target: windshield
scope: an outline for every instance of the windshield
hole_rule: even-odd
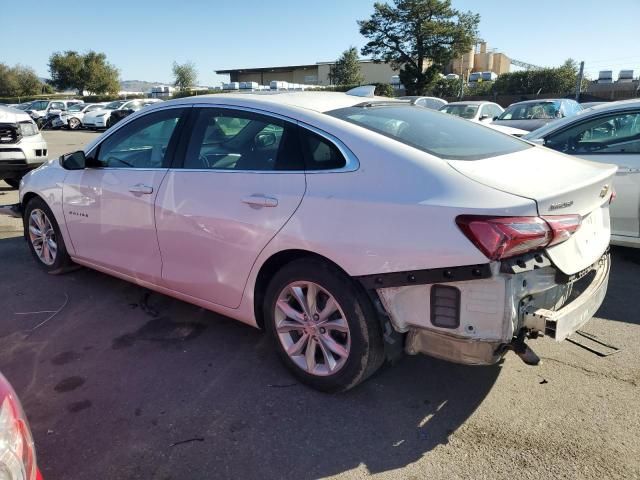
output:
[[[30,108],[31,106],[31,102],[26,102],[28,103],[23,103],[16,106],[15,108],[21,110],[26,110]]]
[[[71,112],[78,112],[83,110],[86,106],[85,104],[75,104],[71,106],[67,109],[67,110]]]
[[[444,159],[459,160],[477,160],[512,153],[530,148],[530,145],[518,139],[470,122],[432,110],[414,106],[397,106],[393,105],[379,106],[369,107],[350,107],[327,112],[328,114],[365,128]]]
[[[470,105],[456,104],[454,105],[447,105],[441,108],[440,111],[460,117],[467,119],[471,119],[474,118],[478,109],[478,105]]]
[[[499,116],[498,120],[519,120],[542,119],[553,119],[561,117],[559,102],[533,102],[529,103],[522,103],[511,105]]]
[[[109,103],[102,108],[109,110],[114,110],[118,108],[124,104],[126,102],[124,101],[116,101]]]

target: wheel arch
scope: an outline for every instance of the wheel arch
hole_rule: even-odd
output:
[[[264,329],[264,318],[262,306],[264,302],[265,295],[269,282],[278,271],[288,264],[294,261],[305,258],[316,259],[326,263],[342,271],[345,275],[350,276],[342,267],[330,259],[322,255],[307,250],[299,249],[287,249],[275,253],[268,258],[261,266],[256,278],[254,286],[253,306],[256,322],[259,328]]]

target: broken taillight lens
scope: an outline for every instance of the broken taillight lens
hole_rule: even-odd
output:
[[[499,217],[464,215],[456,218],[456,223],[466,236],[491,260],[498,260],[537,250],[566,241],[580,226],[581,218],[577,215],[538,217]]]

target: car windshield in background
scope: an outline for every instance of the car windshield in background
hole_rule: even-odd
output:
[[[114,110],[118,108],[124,104],[126,102],[122,101],[115,101],[110,103],[108,103],[105,107],[104,105],[104,109],[110,110]]]
[[[516,104],[509,107],[499,116],[498,120],[520,120],[543,119],[554,119],[560,117],[560,104],[556,102],[537,102],[533,103],[528,103]]]
[[[370,107],[350,107],[326,112],[330,115],[368,129],[419,149],[442,159],[459,160],[476,160],[508,154],[524,150],[532,147],[523,141],[464,120],[435,111],[413,106],[376,106]]]
[[[72,111],[76,112],[81,111],[87,106],[84,104],[74,104],[68,108],[68,111]]]
[[[474,118],[478,109],[478,105],[461,105],[448,105],[441,107],[440,111],[460,117],[467,119],[471,119]]]

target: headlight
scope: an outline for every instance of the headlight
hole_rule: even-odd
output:
[[[38,134],[38,128],[36,124],[32,122],[20,122],[18,125],[22,136],[32,136]]]
[[[0,373],[0,478],[6,478],[20,480],[35,480],[37,476],[37,471],[34,444],[27,420],[16,394],[4,377]]]

